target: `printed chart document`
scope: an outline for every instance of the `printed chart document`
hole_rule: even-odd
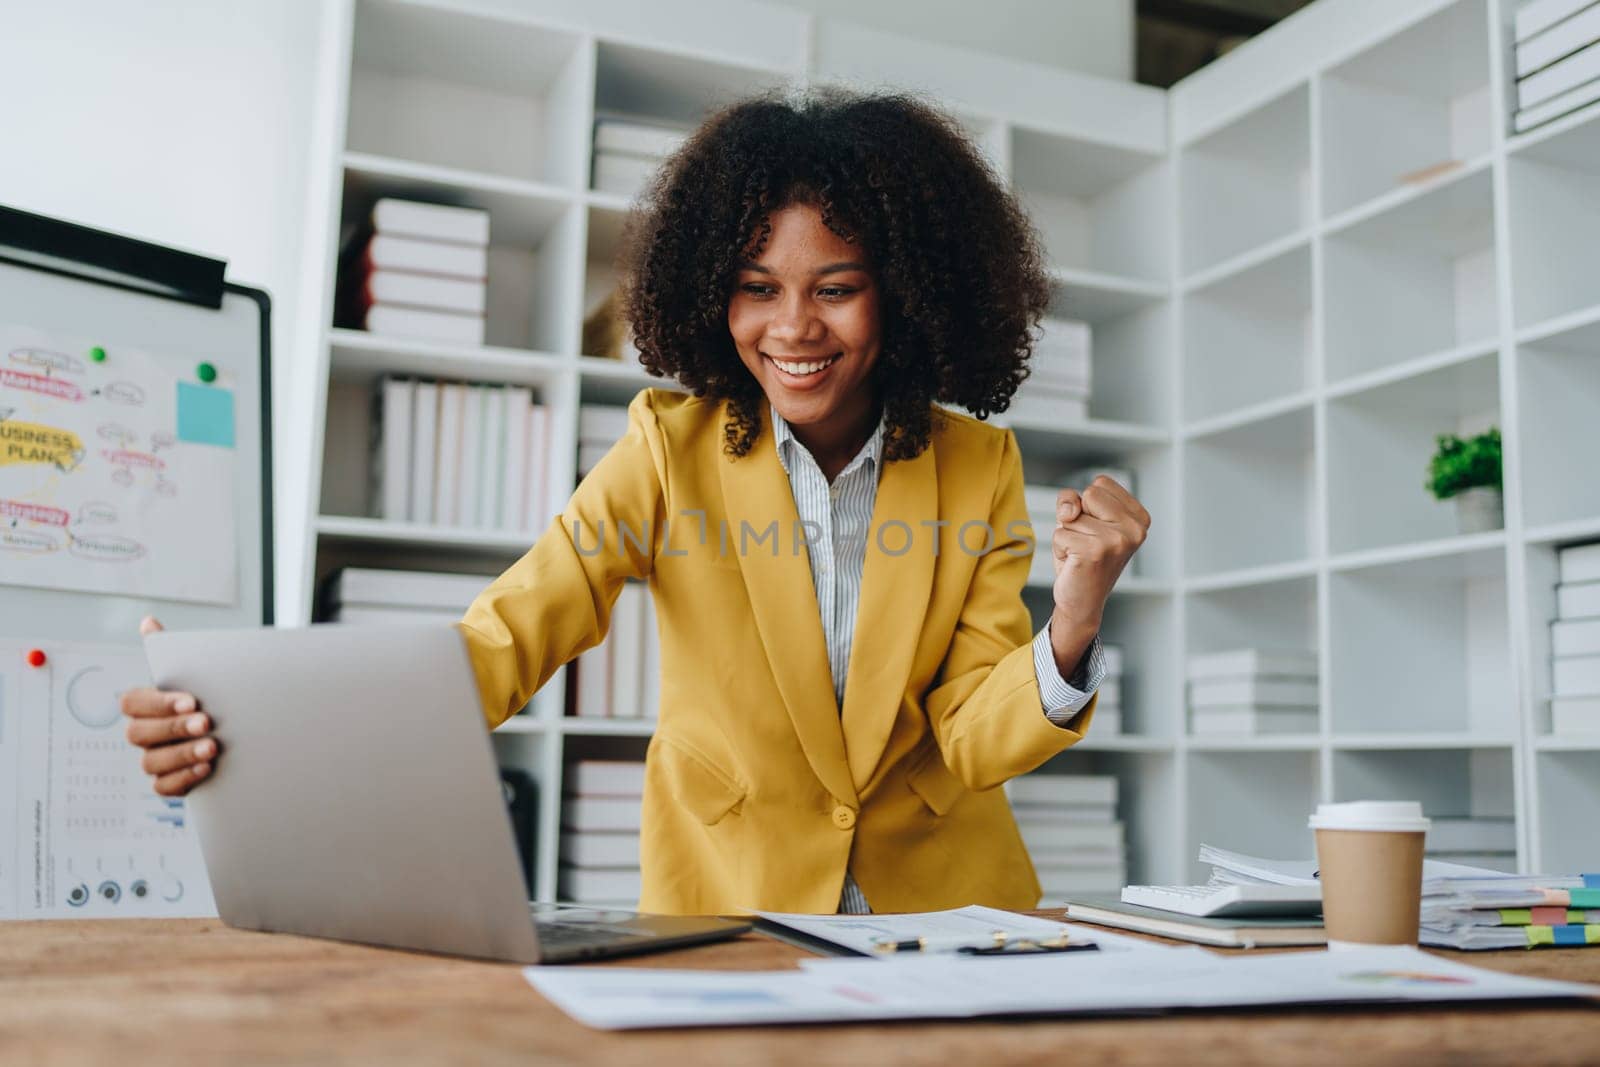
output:
[[[984,947],[996,944],[998,932],[1008,941],[1053,939],[1066,935],[1073,941],[1097,943],[1102,951],[1170,951],[1170,947],[1143,940],[1118,936],[1098,929],[976,905],[931,913],[854,915],[820,915],[754,911],[759,918],[802,935],[812,942],[822,942],[854,955],[869,955],[879,958],[898,954],[883,952],[876,946],[927,939],[931,950],[954,954],[960,946]]]
[[[858,958],[808,959],[799,971],[741,973],[620,968],[528,967],[523,972],[532,986],[579,1022],[601,1029],[860,1021],[908,1018],[967,1018],[1015,1014],[1073,1015],[1270,1005],[1472,1001],[1600,997],[1600,986],[1505,975],[1438,958],[1407,946],[1225,958],[1198,948],[1173,948],[1159,954],[1087,952],[999,958],[978,958],[933,954],[900,954],[888,962]]]
[[[119,696],[126,689],[151,683],[146,662],[138,647],[50,642],[36,646],[48,659],[36,668],[25,659],[35,646],[0,641],[0,919],[23,919],[209,916],[216,914],[196,834],[182,799],[157,796],[141,768],[141,753],[124,736]]]

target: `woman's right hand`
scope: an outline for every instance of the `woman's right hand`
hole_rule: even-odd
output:
[[[129,719],[126,734],[129,741],[144,750],[141,763],[144,772],[152,776],[155,793],[165,796],[181,796],[210,774],[219,751],[218,743],[210,734],[211,723],[193,695],[186,692],[142,688],[125,691],[121,700],[121,712]],[[141,636],[161,630],[161,626],[155,618],[147,617],[140,624]]]

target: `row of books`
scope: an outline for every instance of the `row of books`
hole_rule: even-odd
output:
[[[687,132],[682,129],[603,116],[595,121],[592,185],[594,189],[631,198],[637,196],[666,158],[676,152],[687,138]]]
[[[1192,734],[1196,735],[1290,733],[1315,733],[1318,729],[1318,661],[1315,651],[1245,648],[1190,656],[1186,668]]]
[[[653,603],[648,588],[642,583],[626,582],[612,608],[607,635],[601,644],[581,654],[569,668],[568,713],[581,718],[655,719],[659,712],[660,648]]]
[[[1600,100],[1600,0],[1534,0],[1519,7],[1514,20],[1515,51],[1516,107],[1513,124],[1516,133],[1532,129]]]
[[[1035,550],[1028,582],[1038,585],[1051,585],[1054,579],[1053,538],[1057,522],[1058,487],[1044,485],[1029,485],[1024,487],[1024,500],[1034,532]],[[1102,475],[1109,477],[1136,496],[1137,490],[1134,470],[1121,467],[1090,467],[1067,472],[1062,482],[1062,488],[1073,488],[1081,491]],[[1123,572],[1129,575],[1137,573],[1139,558],[1136,554]]]
[[[367,223],[351,232],[341,259],[335,310],[337,325],[379,333],[477,346],[484,343],[490,215],[484,210],[381,197],[376,201]]]
[[[1087,419],[1092,380],[1091,368],[1092,336],[1088,323],[1058,318],[1045,318],[1035,339],[1030,373],[1013,399],[1007,413],[1020,417],[1051,421],[1081,421]]]
[[[562,811],[557,895],[562,901],[635,908],[641,894],[640,843],[645,764],[635,760],[581,760],[567,766]]]
[[[373,477],[372,512],[384,520],[493,530],[538,531],[546,518],[546,459],[550,433],[548,411],[526,387],[426,381],[391,377],[383,379],[375,391],[371,467]]]
[[[1551,726],[1554,733],[1600,732],[1600,542],[1562,547],[1558,552],[1557,617],[1551,622]]]
[[[1117,820],[1118,780],[1113,776],[1034,772],[1011,780],[1004,786],[1020,831],[1039,878],[1044,900],[1057,902],[1068,895],[1117,891],[1126,881],[1126,844],[1123,824]]]

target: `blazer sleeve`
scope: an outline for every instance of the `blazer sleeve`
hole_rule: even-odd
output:
[[[1028,771],[1081,739],[1092,717],[1097,695],[1065,726],[1054,725],[1043,712],[1035,662],[1031,618],[1022,597],[1033,554],[1033,534],[1024,499],[1021,455],[1012,432],[1006,432],[988,523],[995,534],[994,548],[978,560],[947,656],[924,703],[945,763],[971,790],[987,790]]]
[[[581,481],[559,519],[546,529],[532,548],[474,600],[459,625],[476,675],[485,716],[492,728],[516,713],[559,667],[605,639],[611,611],[625,578],[645,578],[651,571],[664,510],[666,475],[664,442],[649,390],[644,390],[629,404],[627,433]]]

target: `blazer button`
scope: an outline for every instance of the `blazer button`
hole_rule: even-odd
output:
[[[833,823],[841,830],[849,830],[854,827],[856,820],[856,814],[854,810],[844,805],[835,806],[832,815]]]

